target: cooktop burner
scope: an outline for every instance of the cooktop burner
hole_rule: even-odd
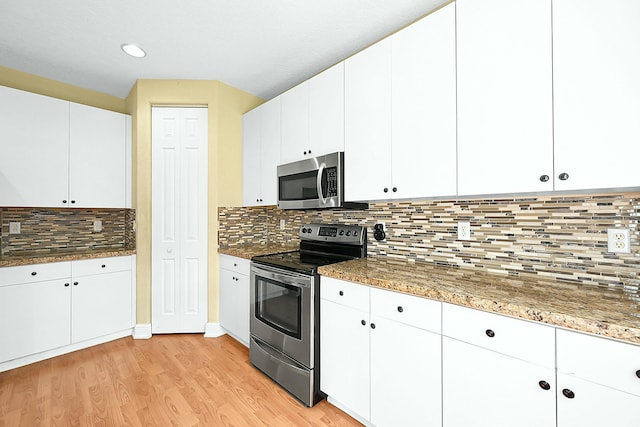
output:
[[[301,240],[300,250],[288,252],[256,256],[251,259],[255,263],[283,268],[291,271],[295,271],[305,274],[317,274],[318,267],[356,258],[366,257],[366,228],[354,225],[316,224],[308,224],[301,227],[299,234]]]

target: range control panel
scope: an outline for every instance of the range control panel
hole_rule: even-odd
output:
[[[301,240],[306,240],[323,241],[349,244],[362,245],[366,238],[366,228],[361,226],[355,225],[329,224],[306,224],[301,227],[299,234]]]

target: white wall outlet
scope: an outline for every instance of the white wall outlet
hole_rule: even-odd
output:
[[[21,232],[21,223],[19,222],[10,222],[9,225],[9,234],[20,234]]]
[[[103,227],[102,225],[102,221],[100,220],[96,220],[94,221],[93,222],[93,231],[96,232],[101,232]]]
[[[457,223],[458,240],[470,240],[471,238],[471,231],[470,222],[461,221]]]
[[[285,230],[286,224],[286,220],[284,219],[280,219],[280,230]]]
[[[608,238],[608,252],[615,253],[630,253],[630,233],[629,229],[625,228],[616,228],[607,230]]]

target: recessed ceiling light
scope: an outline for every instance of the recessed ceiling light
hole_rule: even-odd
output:
[[[121,49],[126,53],[129,55],[137,58],[141,58],[146,56],[146,53],[143,49],[138,46],[134,44],[128,43],[126,43],[121,45]]]

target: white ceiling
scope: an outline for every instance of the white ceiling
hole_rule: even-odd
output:
[[[426,14],[449,0],[0,0],[0,65],[124,98],[137,79],[195,79],[218,80],[266,99],[271,98]],[[126,42],[137,43],[147,51],[147,57],[143,59],[128,57],[119,47]]]

